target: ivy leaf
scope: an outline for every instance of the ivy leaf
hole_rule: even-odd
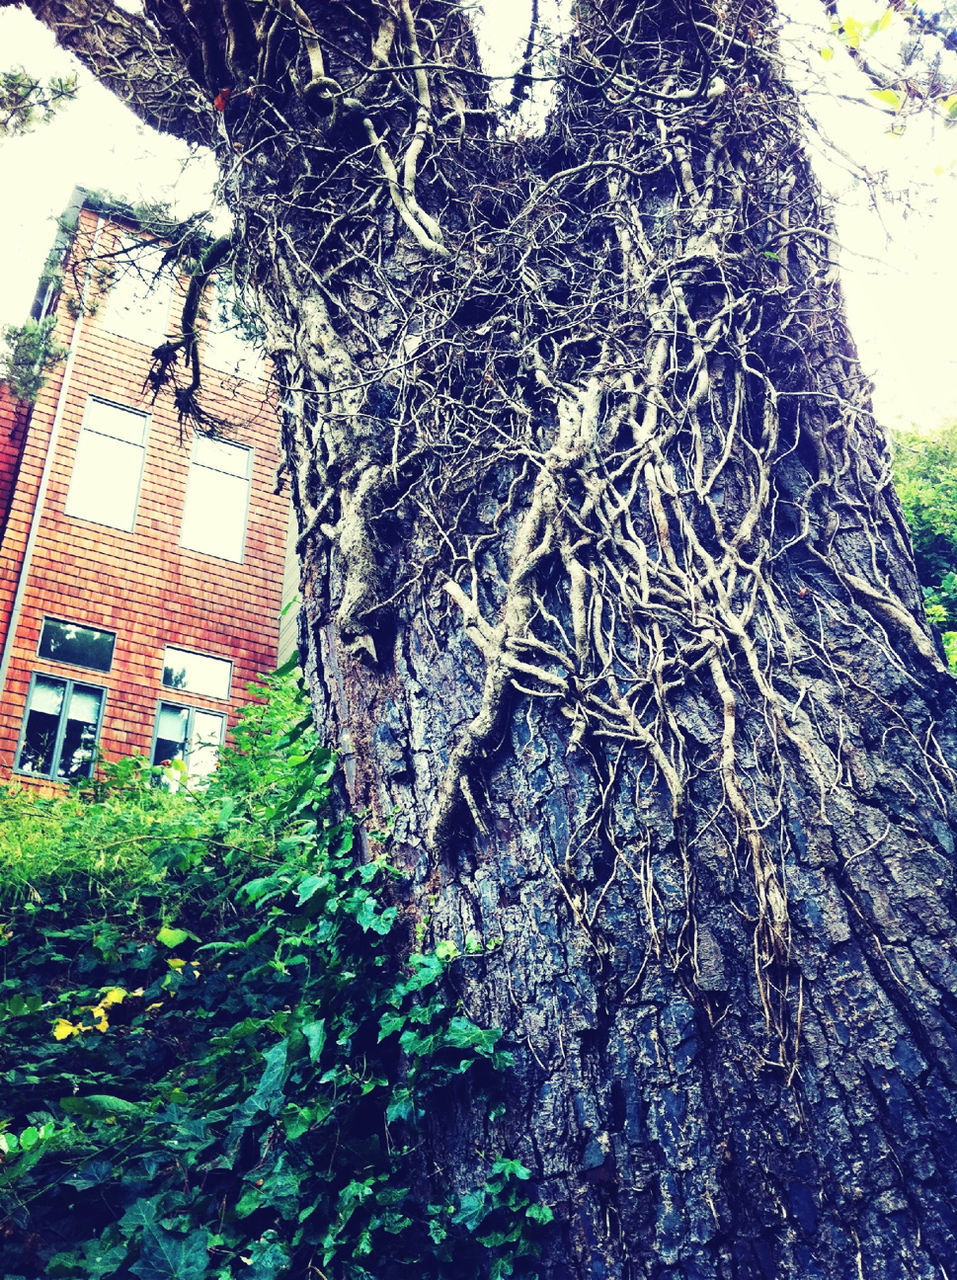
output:
[[[283,1101],[283,1089],[289,1040],[283,1039],[264,1054],[265,1067],[257,1089],[249,1100],[249,1105],[254,1108],[266,1111],[271,1115],[275,1115]]]
[[[139,1260],[130,1269],[131,1274],[142,1280],[201,1280],[206,1276],[209,1259],[207,1243],[209,1234],[205,1228],[197,1228],[184,1236],[176,1234],[152,1224],[144,1233]]]
[[[464,1193],[460,1199],[458,1208],[453,1214],[451,1218],[452,1223],[465,1226],[469,1231],[475,1231],[488,1214],[487,1199],[484,1189],[480,1189]]]
[[[280,1243],[265,1239],[253,1241],[248,1254],[249,1261],[242,1273],[243,1280],[275,1280],[288,1274],[289,1258],[288,1252]],[[273,1233],[267,1231],[267,1236]]]
[[[554,1217],[554,1213],[550,1206],[537,1202],[529,1205],[525,1211],[527,1219],[535,1223],[543,1225],[551,1222]]]
[[[108,1180],[112,1173],[112,1166],[108,1160],[89,1160],[77,1170],[64,1176],[63,1182],[77,1190],[85,1190],[99,1186]]]
[[[305,1021],[300,1028],[308,1044],[310,1061],[314,1064],[318,1061],[326,1041],[326,1028],[324,1019]]]

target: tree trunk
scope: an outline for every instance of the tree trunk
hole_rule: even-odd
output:
[[[474,1107],[432,1118],[427,1151],[438,1179],[472,1185],[483,1160],[504,1149],[528,1164],[558,1217],[541,1265],[547,1279],[943,1277],[957,1255],[954,1163],[955,987],[953,845],[955,731],[951,680],[927,634],[887,458],[842,316],[827,221],[801,146],[797,107],[780,71],[769,4],[584,4],[560,60],[558,100],[540,137],[499,129],[464,15],[449,3],[212,5],[190,24],[173,0],[155,0],[147,9],[192,78],[179,132],[197,137],[196,94],[220,98],[208,111],[241,244],[236,273],[257,300],[280,376],[285,446],[303,563],[302,643],[317,716],[341,751],[351,802],[393,830],[391,858],[407,872],[408,911],[433,935],[482,952],[461,963],[462,999],[474,1019],[504,1026],[518,1050],[505,1116],[493,1121]],[[53,4],[29,2],[55,28]]]

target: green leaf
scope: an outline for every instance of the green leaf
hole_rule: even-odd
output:
[[[59,1104],[66,1113],[89,1117],[126,1114],[133,1115],[145,1112],[142,1105],[114,1095],[106,1094],[94,1094],[92,1095],[66,1097],[59,1099]]]
[[[397,1120],[411,1120],[414,1113],[414,1105],[411,1093],[407,1087],[401,1086],[394,1090],[392,1098],[387,1106],[386,1113],[387,1121],[391,1123]]]
[[[378,1038],[380,1042],[384,1039],[401,1031],[405,1028],[407,1020],[406,1014],[401,1012],[387,1012],[381,1016],[379,1024],[379,1034]]]
[[[503,1175],[525,1181],[531,1178],[531,1171],[519,1161],[505,1157],[499,1157],[492,1163],[491,1175]]]
[[[301,1031],[307,1042],[310,1060],[314,1064],[318,1062],[326,1041],[326,1025],[324,1019],[304,1021],[301,1026]]]
[[[172,949],[180,946],[192,935],[186,930],[169,926],[163,926],[156,935],[156,939],[162,946]]]
[[[328,883],[328,878],[324,875],[313,874],[305,878],[299,885],[297,891],[297,905],[301,906],[308,902],[318,891]]]
[[[483,1188],[474,1191],[465,1193],[460,1197],[459,1206],[452,1215],[451,1220],[455,1225],[462,1225],[471,1231],[475,1231],[488,1214],[487,1197]]]
[[[139,1261],[130,1267],[130,1272],[140,1280],[200,1280],[207,1275],[209,1259],[208,1246],[208,1231],[204,1228],[197,1228],[185,1235],[175,1234],[152,1223],[144,1232]]]
[[[855,18],[848,16],[842,22],[837,24],[839,33],[852,49],[858,49],[864,37],[864,25]]]
[[[253,1241],[247,1252],[248,1261],[241,1273],[242,1280],[279,1280],[279,1277],[288,1275],[289,1257],[287,1249],[281,1243],[264,1238],[276,1234],[267,1231],[262,1239]]]
[[[256,1090],[249,1100],[248,1107],[265,1111],[274,1116],[284,1100],[283,1089],[288,1051],[288,1040],[284,1039],[275,1045],[263,1055],[264,1069]]]
[[[554,1218],[554,1212],[549,1206],[541,1203],[532,1203],[525,1209],[526,1217],[532,1222],[543,1225],[551,1222]]]
[[[869,91],[872,98],[881,103],[891,108],[894,112],[899,111],[905,100],[904,95],[896,90],[889,88],[883,89],[873,89]]]
[[[36,1127],[31,1125],[26,1128],[20,1133],[19,1138],[20,1146],[23,1151],[28,1151],[34,1148],[40,1141],[40,1134]]]

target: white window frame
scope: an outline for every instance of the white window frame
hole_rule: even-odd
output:
[[[183,518],[180,535],[180,546],[187,550],[236,563],[243,563],[252,491],[253,461],[253,451],[250,447],[214,437],[198,435],[194,437],[186,489]],[[203,472],[220,474],[242,482],[245,486],[238,554],[225,554],[219,549],[210,550],[208,545],[196,545],[203,542],[188,527],[191,504],[195,500]],[[245,476],[238,471],[216,466],[201,460],[198,455],[204,451],[207,442],[245,454]]]
[[[77,442],[64,510],[67,516],[131,533],[135,527],[142,484],[150,419],[148,414],[134,408],[96,396],[88,396]],[[102,487],[93,495],[87,488],[89,481],[87,473],[96,459],[88,457],[88,450],[93,446],[92,437],[102,440],[110,440],[125,450],[138,450],[138,468],[134,463],[135,481],[132,487],[129,515],[121,520],[117,517],[105,519],[102,504]],[[128,416],[131,428],[134,420],[140,424],[139,441],[133,438],[134,432],[125,437],[116,430],[109,430],[109,418],[97,424],[97,412],[101,407]]]
[[[163,672],[161,682],[163,687],[179,694],[189,694],[228,701],[230,697],[233,665],[231,660],[179,645],[168,644],[164,647],[163,664]],[[215,692],[207,685],[203,687],[188,684],[181,686],[169,684],[166,679],[166,671],[174,667],[169,656],[178,654],[199,658],[205,661],[217,664],[225,677],[225,692]]]

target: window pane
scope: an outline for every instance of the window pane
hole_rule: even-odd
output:
[[[30,693],[22,743],[16,767],[23,772],[65,779],[89,775],[92,768],[104,695],[102,689],[43,676],[36,676]]]
[[[173,282],[170,272],[162,269],[163,247],[125,236],[116,246],[116,255],[111,263],[112,275],[101,313],[103,326],[111,331],[154,347],[164,340],[168,328]]]
[[[83,431],[80,435],[66,505],[66,514],[127,531],[133,530],[142,468],[143,449],[91,431]]]
[[[236,314],[229,290],[222,282],[216,280],[206,300],[208,315],[206,329],[202,340],[201,357],[204,365],[250,381],[263,378],[265,374],[263,355],[250,335],[248,322],[244,325]]]
[[[44,677],[37,677],[30,694],[28,705],[24,736],[16,767],[25,773],[51,774],[66,682],[54,680]]]
[[[162,682],[166,687],[218,698],[228,698],[231,678],[231,662],[171,646],[166,646]]]
[[[90,397],[84,413],[83,427],[133,444],[142,445],[148,418],[145,414],[105,401]]]
[[[65,681],[53,679],[48,677],[38,676],[35,680],[30,698],[30,708],[44,713],[59,715],[62,706],[64,693],[66,686]]]
[[[185,503],[181,539],[183,547],[237,562],[242,560],[249,487],[247,480],[199,465],[194,461],[190,469]]]
[[[55,661],[87,667],[105,672],[111,668],[115,637],[114,633],[48,618],[44,620],[38,651],[40,656]]]
[[[184,759],[190,779],[197,780],[208,776],[215,767],[224,732],[225,716],[215,713],[161,702],[157,718],[155,744],[152,757],[153,765],[169,764]]]
[[[209,436],[195,436],[192,457],[193,463],[247,479],[249,471],[250,450]]]
[[[71,693],[57,776],[61,778],[72,778],[90,775],[94,758],[98,724],[103,695],[101,690],[75,684]]]
[[[152,759],[153,765],[160,765],[184,758],[187,736],[189,712],[187,708],[176,707],[161,702],[157,719],[155,744]]]
[[[223,734],[223,716],[198,710],[194,714],[187,761],[188,770],[190,778],[203,778],[209,776],[215,768]]]

